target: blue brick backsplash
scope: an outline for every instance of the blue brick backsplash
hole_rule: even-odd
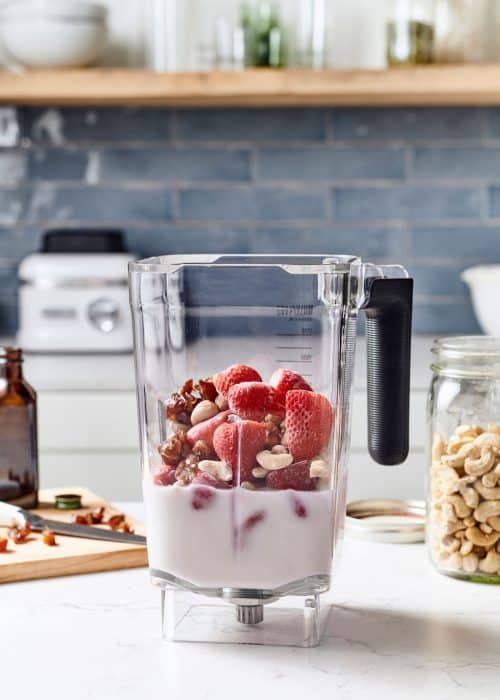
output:
[[[355,253],[376,263],[404,263],[415,278],[415,331],[433,334],[479,332],[467,289],[460,279],[462,269],[481,262],[500,262],[500,108],[393,108],[285,109],[41,108],[18,108],[19,144],[0,151],[0,336],[15,331],[17,320],[16,266],[21,258],[39,247],[41,233],[50,227],[115,226],[124,229],[129,245],[140,257],[164,253],[267,252]]]

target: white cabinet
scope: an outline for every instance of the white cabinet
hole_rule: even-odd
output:
[[[118,500],[138,500],[140,496],[140,466],[135,393],[131,391],[111,392],[81,392],[76,391],[46,392],[42,390],[39,394],[39,437],[41,486],[46,487],[85,485],[106,498]]]

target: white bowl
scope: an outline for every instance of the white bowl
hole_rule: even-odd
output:
[[[85,66],[95,62],[101,54],[107,40],[106,9],[100,5],[72,0],[19,0],[15,3],[9,2],[0,9],[0,36],[5,52],[12,62],[26,68],[71,68]]]
[[[499,306],[500,296],[500,265],[486,265],[473,267],[463,271],[461,276],[463,281],[467,283],[470,289],[474,310],[481,328],[486,334],[494,336],[500,336],[500,310]]]

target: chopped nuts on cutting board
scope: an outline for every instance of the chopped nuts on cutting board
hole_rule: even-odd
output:
[[[28,580],[147,566],[147,551],[145,546],[139,545],[56,535],[57,546],[48,546],[42,542],[42,533],[32,533],[23,544],[16,545],[9,539],[6,552],[0,552],[0,583]],[[35,512],[46,518],[55,519],[67,522],[73,522],[74,515],[104,507],[108,517],[121,511],[84,487],[64,487],[62,488],[41,490],[39,495],[40,505]],[[82,495],[82,509],[65,511],[58,510],[53,506],[56,494],[64,492],[78,493]],[[127,519],[137,534],[144,534],[144,528],[141,523],[127,515]],[[6,537],[9,528],[0,526],[0,539]],[[108,524],[101,527],[109,528]]]

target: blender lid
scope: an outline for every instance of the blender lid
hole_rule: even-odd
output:
[[[346,514],[346,532],[355,538],[388,543],[410,543],[423,542],[425,538],[425,502],[419,500],[369,499],[354,501],[348,504]]]

